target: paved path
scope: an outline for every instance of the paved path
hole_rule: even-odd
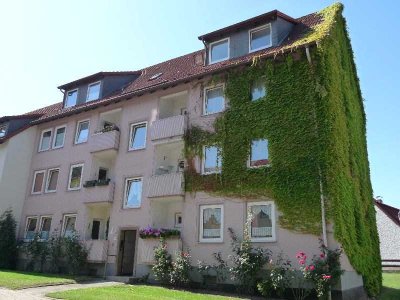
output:
[[[61,285],[30,288],[19,290],[11,290],[3,288],[0,288],[0,300],[37,300],[52,299],[44,296],[52,292],[56,292],[77,289],[84,288],[99,287],[123,284],[119,282],[107,281],[95,281],[97,282],[92,282],[72,284]]]

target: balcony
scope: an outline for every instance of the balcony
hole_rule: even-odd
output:
[[[99,181],[95,180],[91,181],[86,181],[84,185],[83,194],[83,203],[87,204],[98,203],[111,203],[113,202],[114,194],[114,183],[110,183],[108,180],[103,182],[99,185]]]
[[[184,187],[184,176],[182,172],[177,172],[173,173],[169,173],[161,175],[154,175],[150,177],[148,181],[146,191],[147,189],[147,197],[152,198],[158,197],[177,196],[183,196],[184,194],[183,185]]]
[[[111,130],[109,131],[101,131],[94,134],[90,137],[89,142],[89,151],[92,153],[108,150],[118,150],[119,146],[119,142],[120,132],[117,130]]]
[[[105,262],[107,258],[107,253],[108,241],[106,240],[86,240],[85,243],[86,249],[88,249],[88,261],[91,262]]]
[[[155,238],[149,238],[145,239],[139,238],[138,243],[138,259],[139,263],[146,264],[155,264],[154,257],[154,250],[159,244],[160,240]],[[170,238],[166,239],[167,249],[171,256],[174,261],[178,252],[182,250],[182,242],[180,238]]]
[[[185,131],[186,122],[186,118],[183,114],[170,117],[166,118],[157,120],[152,123],[151,130],[151,140],[154,141],[170,138],[178,137],[182,137]]]

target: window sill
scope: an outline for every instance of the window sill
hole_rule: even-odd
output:
[[[229,57],[228,57],[214,61],[210,62],[212,61],[209,61],[208,65],[210,65],[225,61],[229,60]]]
[[[145,147],[141,148],[135,148],[137,149],[133,148],[129,148],[128,151],[129,152],[137,151],[144,150],[147,148]]]
[[[272,47],[272,42],[271,44],[261,47],[254,49],[249,49],[249,53],[251,53],[266,49]]]
[[[261,239],[251,239],[249,240],[253,243],[273,243],[277,242],[277,239],[275,238],[269,238],[265,239],[259,238]]]
[[[67,192],[72,191],[77,191],[81,190],[81,187],[77,188],[71,188],[73,189],[68,188],[67,191]]]
[[[74,145],[80,145],[85,144],[89,141],[87,139],[86,141],[77,143],[78,142],[74,142]]]

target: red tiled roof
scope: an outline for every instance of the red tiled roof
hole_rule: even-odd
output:
[[[383,203],[379,200],[375,200],[375,205],[383,211],[393,222],[399,226],[400,226],[400,209],[398,209],[396,208]]]
[[[143,69],[138,71],[141,75],[127,86],[122,92],[99,100],[67,108],[56,107],[59,109],[51,110],[33,123],[41,123],[92,109],[108,104],[141,95],[146,92],[151,92],[161,88],[165,88],[200,78],[207,75],[211,75],[222,72],[240,65],[250,64],[255,57],[260,58],[274,57],[281,53],[291,51],[298,47],[310,44],[310,42],[296,43],[315,27],[324,21],[322,16],[316,12],[297,19],[297,23],[287,38],[278,46],[268,48],[239,57],[210,65],[203,65],[203,59],[198,59],[204,55],[204,49],[172,59]],[[153,79],[154,75],[160,75]]]

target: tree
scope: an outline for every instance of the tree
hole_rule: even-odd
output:
[[[0,268],[5,269],[13,269],[16,267],[17,257],[17,252],[16,229],[16,221],[14,217],[11,208],[2,214],[0,218]]]

